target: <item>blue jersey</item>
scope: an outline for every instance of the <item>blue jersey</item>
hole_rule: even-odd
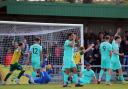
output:
[[[102,42],[100,45],[101,58],[103,60],[110,60],[111,59],[110,54],[110,53],[112,50],[112,45],[108,42]]]
[[[42,46],[39,45],[39,44],[35,44],[31,46],[30,45],[31,58],[32,61],[40,61],[40,55],[42,50]]]
[[[46,71],[42,71],[44,72],[41,72],[40,77],[38,77],[34,78],[34,82],[38,84],[45,84],[51,81],[51,77]]]
[[[80,78],[80,82],[84,84],[88,84],[92,82],[91,81],[95,76],[95,74],[93,70],[91,68],[90,70],[84,69],[82,72],[82,78]]]

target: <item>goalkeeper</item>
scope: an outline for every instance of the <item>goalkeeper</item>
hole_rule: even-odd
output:
[[[29,78],[29,82],[28,80],[29,84],[46,84],[50,82],[51,81],[51,77],[50,74],[47,73],[44,69],[45,68],[40,68],[42,69],[37,70],[37,73],[36,71],[34,76],[33,74],[32,76],[28,74],[26,74],[22,75],[28,78]]]

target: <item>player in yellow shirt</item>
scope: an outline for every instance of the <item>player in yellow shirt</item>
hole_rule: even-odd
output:
[[[81,70],[81,66],[80,68],[81,62],[81,58],[83,54],[87,52],[93,48],[94,44],[91,44],[86,50],[84,47],[80,47],[78,53],[77,51],[74,55],[74,60],[77,67],[79,73]]]
[[[20,77],[24,74],[25,70],[23,70],[22,66],[18,63],[22,54],[22,50],[24,49],[24,43],[20,43],[19,42],[18,47],[14,52],[11,62],[10,69],[9,73],[7,74],[4,80],[6,83],[7,80],[13,72],[13,71],[17,70],[21,70],[21,71],[18,76],[16,82],[18,85]]]

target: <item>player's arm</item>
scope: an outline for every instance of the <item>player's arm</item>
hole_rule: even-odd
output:
[[[124,53],[119,53],[118,51],[114,50],[113,49],[113,53],[120,56],[124,56]]]
[[[83,50],[84,53],[88,52],[90,50],[94,47],[94,44],[92,44],[85,50]]]
[[[97,84],[97,79],[95,75],[94,74],[92,81],[93,83]]]
[[[118,36],[121,31],[121,28],[118,28],[116,34],[113,36]]]
[[[69,46],[74,47],[76,38],[76,36],[77,35],[73,34],[73,40],[72,40],[70,44],[69,42]]]

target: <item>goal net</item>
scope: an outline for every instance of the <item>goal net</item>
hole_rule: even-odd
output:
[[[72,32],[77,34],[77,35],[79,38],[80,44],[83,45],[83,25],[79,24],[69,24],[51,23],[43,23],[25,22],[20,22],[4,21],[0,21],[0,64],[4,66],[5,69],[7,67],[9,70],[9,67],[12,55],[14,50],[19,42],[24,42],[25,44],[25,48],[23,54],[22,58],[21,56],[20,64],[24,65],[25,60],[26,61],[30,46],[34,43],[34,38],[36,37],[40,37],[41,41],[40,45],[44,46],[43,47],[43,53],[46,54],[47,54],[47,64],[53,65],[53,81],[58,81],[61,79],[60,76],[60,72],[63,60],[63,46],[65,41],[67,37],[67,34]],[[83,63],[83,60],[82,61]]]

